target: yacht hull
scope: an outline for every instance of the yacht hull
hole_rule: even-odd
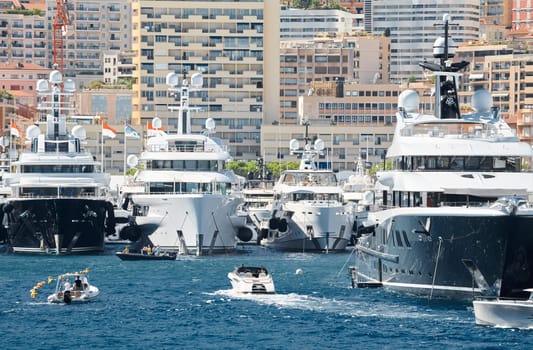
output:
[[[140,229],[143,236],[147,236],[152,244],[160,246],[162,250],[188,255],[205,255],[230,252],[236,249],[238,228],[231,219],[235,215],[238,205],[243,201],[237,197],[230,197],[226,195],[190,194],[171,195],[138,194],[131,197],[135,205],[149,208],[145,216],[136,216],[135,221]]]
[[[510,328],[533,328],[533,302],[526,300],[501,300],[474,300],[473,305],[476,324],[480,325]]]
[[[261,241],[262,245],[273,249],[285,251],[317,251],[334,252],[345,251],[346,247],[350,240],[351,231],[350,218],[348,214],[342,206],[287,206],[283,208],[281,217],[270,219],[271,228],[266,238]]]
[[[462,214],[457,211],[449,213],[428,210],[417,215],[404,213],[397,215],[381,215],[383,219],[373,232],[359,236],[355,250],[356,254],[355,267],[352,272],[355,283],[360,286],[380,286],[417,295],[465,299],[471,298],[473,294],[485,293],[474,282],[472,276],[462,263],[464,259],[474,262],[495,294],[499,289],[501,297],[524,297],[522,290],[533,285],[533,217],[527,216],[510,215],[497,211],[475,212],[475,209],[464,208]]]
[[[19,199],[7,201],[2,208],[3,222],[7,229],[8,243],[13,251],[17,253],[48,253],[63,254],[101,252],[104,248],[104,238],[107,233],[111,233],[114,229],[114,218],[112,204],[104,200],[88,199],[56,198],[54,199]]]

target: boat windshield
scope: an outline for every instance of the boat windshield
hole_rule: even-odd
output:
[[[337,180],[335,174],[328,172],[293,172],[289,173],[282,174],[281,182],[282,184],[294,186],[337,186]]]
[[[21,165],[21,173],[94,173],[94,165],[86,164],[36,164],[34,165]]]
[[[96,194],[96,187],[21,187],[19,193],[20,197],[72,197],[95,196]]]
[[[146,190],[152,194],[173,193],[177,194],[184,193],[182,194],[191,193],[214,194],[227,194],[231,189],[231,183],[219,182],[200,183],[194,182],[150,182],[146,184]]]

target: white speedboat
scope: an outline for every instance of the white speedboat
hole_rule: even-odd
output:
[[[57,279],[55,292],[53,294],[49,295],[47,299],[49,303],[64,303],[68,304],[75,303],[86,303],[95,300],[99,294],[99,289],[95,286],[90,284],[88,280],[88,271],[82,271],[75,273],[68,273],[59,275]]]
[[[475,317],[475,321],[477,325],[491,326],[509,328],[533,328],[533,302],[532,293],[528,300],[508,299],[499,298],[495,299],[482,299],[480,298],[473,301],[473,305]],[[533,289],[527,289],[524,291],[533,292]]]
[[[144,188],[143,192],[133,192],[129,194],[133,207],[134,224],[127,228],[122,228],[122,232],[129,237],[137,236],[130,231],[136,231],[153,246],[159,245],[162,250],[191,255],[207,255],[235,251],[240,228],[245,225],[246,217],[237,215],[237,208],[242,201],[239,191],[240,179],[232,172],[224,169],[224,165],[231,157],[226,147],[220,139],[211,136],[215,127],[213,118],[206,121],[206,131],[201,134],[192,134],[187,98],[189,93],[187,80],[183,80],[180,91],[181,102],[179,107],[174,107],[179,111],[177,134],[159,132],[147,139],[145,149],[138,158],[132,154],[128,158],[128,165],[135,167],[140,163],[132,182],[127,185],[131,188]],[[152,124],[156,128],[160,128],[161,120],[155,117]],[[197,77],[190,78],[194,85]],[[127,199],[129,193],[124,192]]]
[[[271,274],[263,267],[246,266],[242,265],[233,271],[228,273],[228,277],[232,285],[234,291],[241,293],[264,294],[275,294],[275,286]]]
[[[300,169],[296,170],[287,170],[282,173],[279,180],[274,187],[274,195],[267,236],[261,240],[261,245],[278,250],[289,251],[329,252],[344,251],[351,238],[351,233],[353,225],[350,210],[343,203],[343,191],[338,183],[336,175],[333,171],[318,169],[316,161],[324,146],[323,141],[319,139],[316,140],[313,147],[307,143],[307,131],[306,134],[306,144],[303,151],[299,150],[299,142],[294,139],[290,142],[291,153],[301,153]]]
[[[37,84],[39,118],[38,122],[45,130],[36,125],[26,128],[26,143],[29,147],[22,152],[18,160],[11,163],[13,171],[3,175],[4,186],[11,189],[12,194],[3,203],[0,212],[4,226],[7,231],[7,240],[10,247],[14,252],[29,253],[46,253],[63,254],[97,252],[104,251],[104,236],[115,232],[114,210],[109,194],[110,176],[102,171],[100,162],[95,161],[92,154],[85,149],[86,139],[86,132],[82,125],[71,125],[67,121],[67,114],[73,111],[75,84],[70,78],[64,81],[60,71],[52,71],[48,80],[40,79]]]
[[[433,51],[437,62],[420,62],[421,66],[433,74],[434,87],[425,97],[410,88],[399,95],[396,129],[393,140],[385,158],[392,169],[377,172],[377,180],[383,188],[383,210],[370,211],[364,229],[359,231],[355,252],[354,284],[361,286],[378,286],[420,296],[468,299],[483,292],[479,287],[473,289],[471,276],[465,272],[462,261],[469,258],[485,276],[488,286],[501,286],[499,297],[518,298],[519,291],[533,286],[533,267],[529,262],[533,260],[533,211],[529,203],[533,194],[532,149],[530,144],[520,141],[515,132],[501,116],[488,91],[481,89],[474,92],[471,102],[471,112],[461,113],[459,93],[460,72],[468,66],[468,61],[453,62],[455,46],[448,33],[451,19],[445,15],[443,23],[444,35],[435,41]],[[426,112],[429,106],[433,106],[431,113]]]

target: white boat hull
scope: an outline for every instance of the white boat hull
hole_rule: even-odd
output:
[[[287,221],[287,229],[269,230],[268,237],[260,241],[262,245],[276,249],[282,250],[303,251],[344,251],[351,238],[351,232],[352,226],[351,219],[351,215],[345,207],[339,204],[333,204],[307,203],[304,201],[294,203],[290,202],[283,205],[281,219]]]
[[[515,300],[474,300],[473,304],[475,316],[476,324],[481,325],[502,327],[511,328],[533,328],[533,301]]]
[[[69,303],[84,303],[89,302],[94,300],[98,297],[99,293],[99,289],[94,286],[89,286],[88,288],[82,291],[70,291],[71,299]],[[65,293],[64,291],[60,291],[50,295],[47,299],[49,303],[67,303],[64,297]]]
[[[222,195],[196,194],[162,195],[146,194],[136,194],[131,198],[136,205],[149,207],[148,213],[144,216],[135,217],[136,223],[141,227],[145,227],[153,231],[144,231],[154,245],[159,245],[164,251],[173,251],[183,254],[192,254],[199,255],[215,253],[223,253],[234,250],[236,246],[238,229],[232,220],[235,214],[237,206],[241,203],[241,198]]]
[[[263,277],[249,277],[243,276],[235,272],[229,272],[228,275],[234,291],[241,293],[252,294],[275,294],[275,288],[274,283],[270,275]]]

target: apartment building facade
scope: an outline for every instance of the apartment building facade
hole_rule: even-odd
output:
[[[133,49],[137,54],[133,61],[137,68],[134,72],[135,79],[132,115],[135,124],[145,124],[156,116],[162,119],[164,127],[173,130],[177,129],[177,112],[169,112],[169,106],[177,106],[180,97],[169,93],[165,78],[168,73],[174,73],[187,79],[194,73],[201,73],[203,77],[203,88],[189,94],[189,105],[199,110],[192,113],[192,131],[202,130],[206,119],[213,118],[216,122],[216,134],[229,144],[231,154],[239,159],[256,159],[260,152],[260,132],[262,121],[277,120],[279,116],[279,1],[266,0],[218,1],[139,1],[133,1]]]
[[[374,0],[365,2],[365,18],[368,18],[369,31],[378,36],[389,32],[391,39],[390,66],[391,81],[397,83],[413,78],[422,79],[424,74],[418,64],[424,60],[433,61],[433,44],[436,39],[443,35],[443,28],[434,24],[442,23],[443,15],[448,14],[451,18],[450,35],[457,44],[478,40],[480,21],[480,0],[450,0],[446,1],[424,0],[415,1],[409,0]]]
[[[380,36],[354,35],[342,35],[332,38],[317,38],[309,40],[282,41],[280,45],[280,62],[281,68],[280,79],[280,108],[281,112],[279,122],[283,124],[293,124],[298,123],[298,97],[313,94],[312,82],[319,81],[335,81],[341,85],[345,82],[371,83],[380,82],[389,82],[389,62],[390,38]]]

